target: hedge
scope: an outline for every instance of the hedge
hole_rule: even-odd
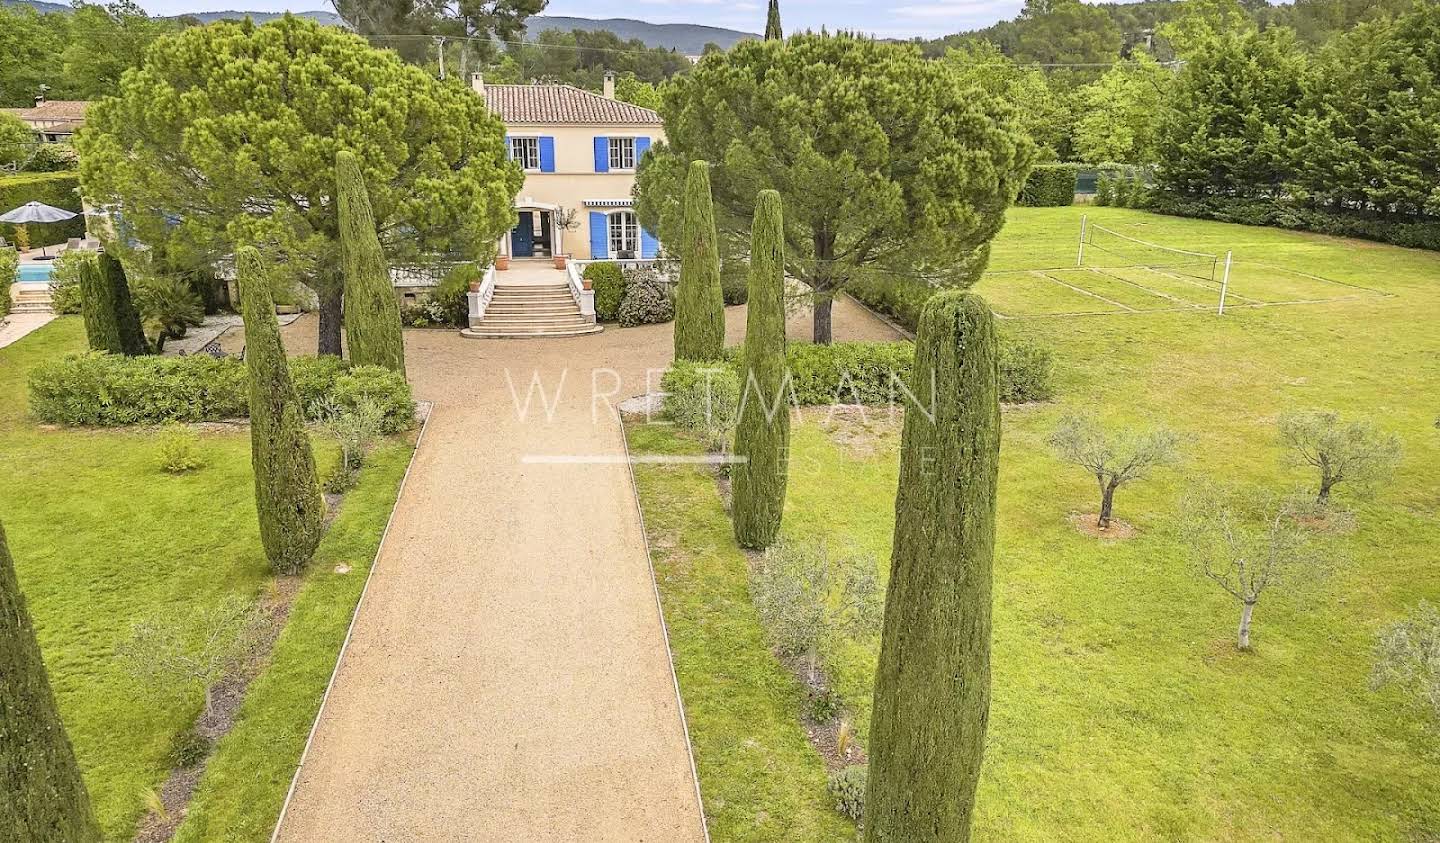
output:
[[[33,369],[29,379],[31,412],[42,421],[55,424],[106,427],[177,422],[200,422],[247,418],[248,414],[248,382],[245,364],[237,358],[216,358],[203,354],[175,357],[146,356],[129,358],[108,354],[88,353],[45,362]],[[352,406],[364,397],[384,407],[386,433],[407,429],[413,424],[414,407],[408,386],[400,375],[378,367],[352,367],[337,357],[294,357],[290,362],[291,376],[306,412],[327,396],[342,406]]]
[[[914,343],[907,341],[891,342],[839,342],[828,345],[792,344],[787,348],[787,364],[792,380],[794,400],[800,406],[828,405],[832,403],[875,405],[883,406],[900,402],[905,398],[904,383],[909,378],[914,356]],[[1021,403],[1047,400],[1053,397],[1053,354],[1051,350],[1034,342],[1002,336],[999,349],[999,381],[1001,401],[1005,403]],[[743,358],[742,346],[727,351],[736,369]]]
[[[624,297],[626,280],[619,264],[611,261],[599,261],[586,265],[582,277],[592,283],[597,321],[610,322],[617,320],[620,305]]]
[[[1078,169],[1075,164],[1038,164],[1031,171],[1017,199],[1017,205],[1035,207],[1052,207],[1072,205],[1077,191]]]
[[[1155,191],[1149,198],[1149,209],[1160,213],[1249,225],[1276,227],[1381,242],[1404,247],[1440,251],[1440,219],[1355,211],[1339,211],[1304,206],[1284,199],[1240,199],[1218,196],[1191,198]]]
[[[0,209],[7,210],[34,201],[76,212],[78,216],[65,222],[48,224],[28,224],[27,230],[32,248],[66,242],[70,237],[84,237],[86,230],[82,204],[78,191],[78,175],[72,171],[48,173],[23,173],[11,176],[0,177]],[[13,244],[15,240],[15,226],[11,224],[0,224],[0,236]]]

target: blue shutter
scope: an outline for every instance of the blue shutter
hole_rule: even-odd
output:
[[[640,257],[648,259],[657,257],[659,250],[659,242],[649,231],[642,227],[640,228],[641,237],[641,242]]]
[[[591,258],[596,259],[608,258],[608,222],[606,214],[592,210],[589,214],[590,230],[590,238]]]
[[[554,138],[549,136],[543,136],[539,138],[539,154],[540,172],[551,173],[555,172],[555,155]]]
[[[600,137],[598,136],[594,138],[594,156],[595,172],[600,173],[605,173],[609,171],[609,157],[608,137]]]
[[[637,170],[645,153],[650,148],[651,140],[649,137],[637,137],[635,140],[635,162]]]
[[[513,149],[511,138],[508,134],[504,136],[505,154],[507,160],[514,160]]]

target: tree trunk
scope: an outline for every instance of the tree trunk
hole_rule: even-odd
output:
[[[834,238],[824,225],[813,234],[813,246],[816,263],[815,277],[812,286],[814,292],[813,305],[813,342],[818,345],[828,345],[832,343],[832,316],[833,296],[837,286],[834,273]]]
[[[1238,631],[1238,648],[1243,651],[1248,651],[1250,648],[1250,630],[1252,614],[1255,604],[1253,601],[1246,601],[1242,603],[1242,611]]]
[[[1329,478],[1322,478],[1322,480],[1317,497],[1317,504],[1324,506],[1328,504],[1332,488],[1334,481]]]
[[[1116,488],[1114,484],[1102,485],[1102,501],[1097,524],[1100,529],[1108,529],[1112,517],[1113,505],[1113,498]]]
[[[319,317],[317,355],[342,356],[343,298],[343,288],[337,284],[321,285],[317,292],[319,299]]]
[[[823,295],[817,292],[813,307],[814,312],[813,323],[813,342],[818,345],[826,345],[831,344],[833,339],[832,328],[832,317],[833,297],[827,294]]]

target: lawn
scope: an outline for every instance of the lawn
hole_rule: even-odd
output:
[[[200,441],[206,465],[199,471],[174,477],[159,470],[156,438],[148,431],[42,429],[26,417],[26,372],[39,361],[84,348],[83,328],[78,317],[64,317],[0,352],[0,474],[12,481],[0,484],[0,509],[61,711],[107,840],[129,840],[145,807],[146,794],[165,780],[173,737],[188,727],[203,705],[199,693],[141,683],[126,673],[113,655],[138,618],[185,614],[193,607],[217,604],[229,594],[257,597],[272,579],[259,542],[249,461],[249,436],[245,431],[206,431]],[[398,442],[382,449],[341,511],[313,567],[271,665],[252,687],[296,696],[300,708],[288,715],[312,714],[325,680],[313,681],[321,661],[326,677],[338,648],[332,613],[348,614],[354,603],[351,582],[360,582],[389,513],[411,448]],[[291,740],[263,759],[249,758],[250,768],[293,766],[300,753]],[[339,586],[328,585],[333,560],[349,560],[355,569]],[[260,807],[277,814],[280,800],[257,794]],[[323,466],[335,460],[333,447],[316,448]],[[226,745],[214,764],[218,768],[232,750]],[[289,722],[283,728],[307,730]]]
[[[1434,425],[1440,410],[1440,255],[1310,235],[1093,208],[1087,212],[1114,229],[1192,250],[1236,252],[1238,291],[1271,302],[1316,285],[1352,298],[1319,304],[1231,309],[1224,318],[1201,310],[1007,320],[1007,329],[1042,341],[1057,350],[1058,398],[1050,404],[1005,409],[1001,467],[994,631],[994,703],[976,821],[978,840],[1317,839],[1423,840],[1440,836],[1440,733],[1409,700],[1367,686],[1375,631],[1424,599],[1440,600],[1440,432]],[[1173,528],[1177,498],[1196,476],[1287,490],[1311,479],[1283,461],[1274,422],[1283,410],[1317,407],[1368,416],[1402,436],[1407,454],[1395,480],[1369,496],[1339,495],[1358,517],[1358,529],[1337,539],[1339,568],[1327,582],[1303,592],[1267,594],[1256,612],[1254,651],[1244,656],[1233,647],[1238,608],[1227,595],[1190,572]],[[784,534],[792,540],[823,539],[869,551],[887,574],[898,463],[898,426],[875,412],[866,423],[811,413],[795,430]],[[1053,458],[1043,441],[1063,411],[1089,406],[1116,424],[1166,424],[1186,435],[1183,464],[1118,493],[1116,514],[1139,530],[1128,542],[1103,542],[1077,533],[1066,516],[1097,509],[1093,480]],[[657,558],[727,559],[731,577],[743,570],[727,529],[712,523],[722,510],[705,468],[639,468],[643,507],[653,540],[670,543]],[[766,801],[764,782],[820,774],[817,756],[773,753],[773,767],[745,769],[738,759],[706,751],[746,735],[722,719],[691,716],[704,796],[750,777],[751,804],[729,810],[777,814],[786,808]],[[721,665],[691,664],[702,675],[686,683],[684,648],[676,651],[688,712],[716,707],[714,680],[724,678],[758,710],[793,712],[789,738],[802,737],[790,683],[765,681],[764,644],[751,638]],[[1016,209],[995,247],[996,270],[1073,266],[1080,209]],[[672,635],[755,623],[748,602],[708,585],[709,601],[695,600],[693,577],[660,578]],[[877,641],[827,651],[827,667],[865,735]],[[994,274],[978,290],[997,301],[1020,285],[1035,314],[1052,313],[1025,274]],[[636,451],[696,447],[657,426],[630,430]],[[813,824],[794,826],[783,839],[835,840]],[[760,839],[731,834],[717,823],[715,840]],[[1057,299],[1077,295],[1054,284]]]

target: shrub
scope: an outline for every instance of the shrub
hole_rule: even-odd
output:
[[[25,166],[26,172],[39,173],[48,173],[68,171],[76,169],[78,165],[78,155],[73,145],[66,143],[44,143],[36,147],[30,160]]]
[[[483,281],[483,273],[479,267],[473,263],[466,263],[450,268],[422,306],[439,309],[439,318],[434,317],[434,310],[428,310],[432,315],[432,323],[457,327],[467,325],[469,308],[468,294],[471,283],[477,283]]]
[[[1041,207],[1070,206],[1074,203],[1078,177],[1077,167],[1072,164],[1041,164],[1033,168],[1017,199],[1017,204],[1024,206]]]
[[[7,247],[0,247],[0,317],[7,315],[10,311],[12,304],[10,293],[10,286],[15,282],[18,275],[18,254]]]
[[[883,596],[878,584],[876,559],[862,553],[832,554],[824,544],[784,542],[773,545],[751,570],[750,592],[759,618],[777,652],[788,657],[803,657],[812,681],[817,679],[821,650],[872,634],[879,629]]]
[[[0,208],[8,209],[18,207],[30,201],[37,201],[74,212],[78,216],[65,222],[24,226],[0,223],[0,236],[11,242],[20,243],[16,230],[24,227],[31,244],[36,247],[64,242],[70,238],[84,236],[86,229],[82,205],[78,190],[78,175],[72,171],[48,173],[25,173],[9,176],[0,176]]]
[[[335,379],[330,395],[335,406],[343,411],[357,412],[367,405],[372,405],[379,411],[379,429],[381,433],[390,434],[409,429],[414,425],[415,409],[409,385],[402,374],[377,366],[361,366],[351,369]]]
[[[1050,400],[1053,396],[1053,350],[1029,339],[1012,339],[1002,336],[999,346],[999,366],[1000,400],[1004,403],[1021,403]]]
[[[184,337],[190,327],[200,327],[204,321],[204,309],[202,299],[188,283],[172,277],[156,277],[137,282],[134,299],[147,337],[157,352],[161,350],[168,339]]]
[[[626,280],[619,264],[609,261],[599,261],[586,266],[582,277],[591,281],[595,299],[596,316],[598,320],[608,322],[616,320],[626,289]]]
[[[678,361],[662,376],[661,387],[667,394],[664,405],[665,415],[680,428],[701,435],[712,449],[722,449],[737,421],[739,398],[739,379],[733,366],[727,361]]]
[[[845,816],[858,823],[863,819],[865,794],[867,786],[867,768],[862,765],[852,765],[832,774],[829,779],[828,788],[830,795],[836,799],[836,809]]]
[[[674,339],[674,359],[679,360],[714,360],[723,355],[725,327],[723,292],[721,288],[717,230],[715,223],[708,162],[692,160],[685,183],[682,252],[679,284],[677,288]]]
[[[1114,174],[1107,172],[1102,172],[1098,175],[1094,200],[1094,204],[1100,206],[1109,206],[1115,204],[1117,191],[1117,178]]]
[[[838,717],[844,710],[843,702],[839,695],[831,688],[811,689],[808,700],[808,717],[815,723],[828,723]]]
[[[828,345],[792,344],[787,348],[787,361],[791,375],[795,399],[799,405],[825,405],[833,403],[848,403],[874,405],[892,404],[904,396],[903,381],[908,377],[914,354],[913,344],[908,342],[845,342]]]
[[[907,330],[913,332],[918,324],[919,316],[926,301],[939,290],[915,279],[876,277],[866,278],[862,277],[848,284],[845,291],[867,306],[893,319]]]
[[[954,291],[933,297],[924,310],[917,339],[914,382],[917,403],[931,413],[906,413],[902,435],[894,537],[870,728],[870,764],[876,775],[866,783],[866,841],[910,839],[913,830],[921,827],[932,840],[968,840],[984,745],[990,695],[991,606],[1000,430],[997,341],[990,307],[976,295]]]
[[[722,296],[725,306],[743,305],[747,303],[749,294],[748,277],[749,270],[744,261],[729,258],[722,260],[721,273]]]
[[[191,727],[179,733],[173,738],[169,755],[170,766],[185,769],[192,768],[206,758],[209,753],[211,745],[209,739],[199,733],[195,728]]]
[[[177,423],[167,423],[159,434],[159,464],[162,471],[173,474],[185,473],[202,467],[203,463],[199,453],[199,437],[193,430]]]
[[[626,275],[624,295],[617,314],[620,324],[626,328],[644,324],[655,324],[671,321],[675,315],[675,305],[669,280],[652,269],[634,270]]]
[[[93,259],[94,255],[89,252],[65,250],[52,262],[51,287],[51,306],[55,313],[65,315],[82,313],[82,299],[80,281],[80,274],[85,261]]]
[[[1249,225],[1278,227],[1335,236],[1372,240],[1405,247],[1440,251],[1440,218],[1355,211],[1342,211],[1331,208],[1307,206],[1299,202],[1283,199],[1242,199],[1213,196],[1197,198],[1181,197],[1171,193],[1157,191],[1148,196],[1149,207],[1160,213]]]

